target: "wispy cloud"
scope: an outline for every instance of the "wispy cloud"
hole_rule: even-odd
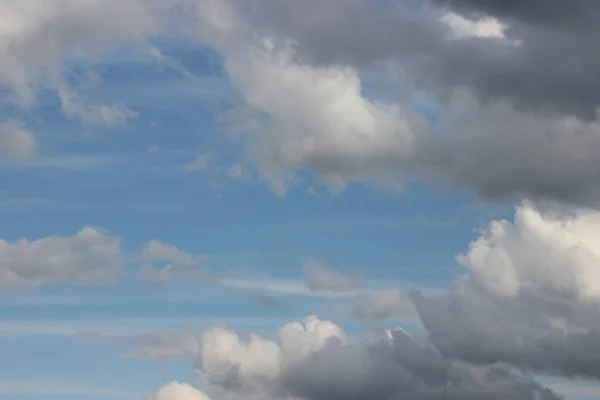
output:
[[[129,392],[118,390],[81,385],[77,383],[51,380],[27,380],[23,381],[0,381],[0,394],[7,395],[49,396],[47,395],[62,396],[80,396],[130,398],[135,398],[136,394]]]
[[[79,335],[85,332],[98,332],[108,335],[131,335],[162,330],[194,330],[216,325],[224,325],[225,321],[215,316],[207,317],[123,318],[47,321],[32,320],[26,321],[16,320],[12,321],[8,320],[0,322],[0,339],[13,339],[30,336],[70,336]],[[226,319],[226,324],[244,329],[259,329],[276,326],[286,319],[282,317],[275,317],[233,316]]]
[[[231,279],[222,280],[218,283],[225,287],[236,290],[254,292],[258,292],[294,296],[302,296],[326,298],[348,298],[354,295],[351,293],[337,293],[325,291],[321,292],[314,292],[309,289],[305,283],[301,281],[279,279],[269,278],[264,279],[237,280]]]

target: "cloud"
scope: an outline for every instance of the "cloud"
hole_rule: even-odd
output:
[[[400,397],[407,399],[444,399],[444,374],[447,380],[448,399],[560,399],[557,395],[526,376],[506,367],[498,366],[487,369],[477,368],[444,359],[430,347],[419,345],[401,330],[390,330],[378,340],[367,344],[349,344],[344,331],[334,323],[320,320],[313,316],[301,322],[291,322],[280,328],[275,342],[253,334],[245,342],[233,331],[223,328],[212,328],[202,334],[202,344],[196,366],[204,390],[210,397],[229,398],[286,399],[299,398],[314,400],[335,398],[374,399],[386,399]],[[168,389],[179,393],[179,384],[173,382]],[[192,397],[196,391],[189,392]]]
[[[174,361],[194,359],[198,355],[200,344],[199,335],[189,331],[159,331],[127,335],[104,334],[93,331],[88,331],[79,333],[80,337],[91,341],[108,343],[120,346],[132,348],[132,350],[127,352],[122,355],[124,357],[160,361]]]
[[[77,383],[52,380],[36,379],[38,380],[20,381],[15,380],[11,381],[0,381],[0,394],[8,396],[55,396],[57,397],[66,396],[112,398],[130,398],[135,395],[129,392],[117,390],[113,390],[102,387],[91,387],[82,385]]]
[[[47,87],[57,90],[65,113],[93,124],[120,125],[135,114],[123,104],[106,105],[89,100],[84,91],[68,87],[59,74],[64,61],[77,52],[100,59],[108,51],[122,45],[146,45],[146,38],[170,32],[187,35],[221,54],[225,72],[241,101],[219,119],[224,130],[244,148],[246,160],[235,160],[228,175],[239,178],[241,165],[252,161],[275,192],[283,195],[303,171],[311,171],[333,192],[342,191],[350,181],[397,189],[416,180],[473,192],[488,201],[511,201],[517,198],[548,199],[597,206],[600,192],[596,177],[600,171],[600,131],[596,113],[599,104],[598,55],[588,51],[597,41],[598,7],[579,0],[567,9],[555,1],[544,7],[538,0],[520,8],[493,1],[433,1],[417,6],[408,1],[386,2],[332,0],[327,2],[282,0],[275,5],[266,0],[255,0],[247,10],[245,1],[205,0],[115,1],[84,0],[48,1],[41,7],[31,0],[1,4],[0,80],[22,105],[34,105],[37,91]],[[378,67],[400,94],[395,101],[367,96],[362,76]],[[4,151],[22,156],[34,153],[31,135],[16,135],[12,128]],[[406,98],[421,92],[434,100],[437,110],[434,119]],[[207,161],[199,158],[186,167],[191,170],[204,169]]]
[[[466,86],[483,99],[507,99],[519,106],[538,109],[548,107],[564,112],[583,114],[595,119],[598,103],[597,86],[599,82],[594,72],[598,57],[587,51],[598,37],[597,22],[600,18],[599,7],[585,0],[576,1],[568,7],[556,0],[549,5],[542,1],[531,2],[524,6],[508,5],[499,1],[434,1],[418,6],[408,1],[395,2],[391,4],[358,0],[347,2],[341,0],[331,1],[326,5],[313,0],[300,3],[289,0],[271,6],[269,1],[255,1],[249,18],[254,25],[261,27],[272,35],[292,38],[297,45],[298,59],[318,64],[364,66],[391,59],[408,70],[417,83],[433,91]],[[444,20],[450,10],[473,25],[493,21],[505,26],[503,35],[467,35],[457,40],[448,40],[448,34],[456,30]],[[311,18],[315,9],[319,10],[320,19]],[[518,39],[519,46],[512,45],[512,39]],[[577,60],[576,68],[567,60]],[[552,47],[556,52],[545,51]]]
[[[14,290],[61,283],[77,285],[98,285],[115,283],[122,275],[122,257],[119,238],[90,227],[85,227],[72,237],[51,236],[33,241],[22,239],[14,243],[0,240],[0,290]]]
[[[441,17],[441,20],[449,25],[452,30],[454,38],[477,37],[492,37],[505,38],[505,27],[496,18],[486,18],[479,20],[470,20],[459,14],[453,13],[447,13]]]
[[[156,284],[166,284],[175,281],[184,281],[196,283],[210,283],[214,281],[215,277],[211,270],[206,266],[204,258],[200,257],[195,257],[178,249],[177,247],[154,240],[148,242],[139,254],[140,259],[151,264],[142,266],[138,272],[138,277],[143,281]],[[163,268],[158,267],[154,265],[159,262],[168,263]]]
[[[330,340],[346,341],[346,335],[340,327],[328,321],[321,321],[315,316],[309,316],[304,321],[288,323],[277,331],[278,343],[269,340],[254,334],[249,335],[248,342],[242,342],[236,333],[224,328],[215,328],[207,330],[202,334],[200,354],[196,364],[198,372],[204,381],[210,384],[232,389],[247,390],[251,392],[262,389],[266,385],[274,384],[284,364],[304,358],[313,351],[320,349]]]
[[[103,104],[90,104],[81,99],[79,95],[68,89],[63,87],[58,90],[60,100],[63,112],[68,118],[77,118],[86,123],[92,125],[121,126],[125,124],[127,120],[138,116],[139,115],[122,104],[107,105]]]
[[[470,245],[467,253],[458,257],[459,262],[473,273],[476,278],[489,291],[498,296],[516,297],[521,291],[536,291],[547,295],[560,294],[584,300],[600,300],[600,272],[597,267],[600,263],[600,213],[594,210],[580,209],[570,211],[544,212],[528,201],[517,207],[513,223],[503,220],[490,222],[487,227],[480,231],[481,236]]]
[[[576,29],[558,27],[540,29],[501,14],[495,15],[491,7],[477,18],[458,6],[452,12],[440,6],[410,7],[402,1],[392,5],[365,1],[297,2],[285,0],[274,6],[268,1],[254,1],[252,9],[242,12],[229,2],[213,1],[197,7],[204,25],[196,37],[223,55],[225,72],[240,95],[243,105],[221,118],[233,138],[242,142],[247,155],[276,192],[283,195],[301,170],[311,171],[334,192],[342,191],[348,182],[360,182],[397,189],[414,180],[470,191],[489,201],[511,201],[520,197],[553,199],[580,204],[597,205],[600,193],[596,177],[600,171],[600,128],[595,115],[597,103],[595,56],[586,53]],[[386,62],[399,92],[423,92],[434,99],[439,109],[433,119],[407,101],[379,101],[365,95],[360,72]],[[314,20],[314,10],[319,10],[320,19]],[[578,60],[576,68],[566,60]],[[544,51],[558,46],[562,51]]]
[[[30,157],[35,154],[37,147],[37,138],[33,133],[23,127],[23,124],[18,121],[12,120],[7,122],[0,124],[0,153],[16,159],[25,159]]]
[[[310,258],[303,260],[302,264],[307,281],[308,288],[312,291],[317,292],[325,291],[334,292],[343,292],[356,290],[358,285],[356,279],[339,271],[331,269],[317,260]]]
[[[144,43],[146,35],[159,32],[160,26],[155,15],[146,2],[135,0],[49,0],[41,4],[34,0],[5,1],[0,4],[0,73],[0,84],[11,89],[14,101],[23,106],[32,106],[36,100],[36,92],[43,87],[59,88],[62,84],[60,74],[61,63],[77,50],[81,50],[88,56],[97,57],[117,46]]]
[[[493,221],[480,232],[481,236],[470,245],[467,253],[457,258],[471,273],[459,279],[448,293],[435,296],[414,295],[413,300],[423,324],[436,347],[446,356],[480,364],[508,363],[527,370],[570,377],[577,376],[600,379],[600,359],[591,349],[600,347],[600,330],[598,306],[600,301],[596,273],[599,258],[597,234],[599,215],[596,210],[550,206],[543,207],[530,202],[526,202],[517,208],[514,221]]]
[[[210,400],[210,398],[202,392],[188,384],[174,381],[163,386],[151,397],[147,400]]]
[[[340,292],[320,291],[318,292],[312,291],[307,287],[306,283],[300,280],[266,279],[220,279],[219,284],[232,290],[245,291],[260,294],[268,294],[284,296],[300,296],[330,298],[346,298],[354,296],[352,292]]]

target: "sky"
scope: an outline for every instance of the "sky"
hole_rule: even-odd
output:
[[[199,400],[283,400],[600,399],[600,141],[598,57],[600,6],[589,0],[393,0],[0,0],[0,275],[0,372],[0,400]]]

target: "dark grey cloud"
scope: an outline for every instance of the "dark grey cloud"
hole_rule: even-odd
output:
[[[583,302],[576,298],[560,295],[551,296],[525,291],[515,298],[500,300],[470,282],[468,286],[437,297],[425,297],[416,292],[413,296],[413,301],[432,342],[441,353],[448,357],[483,365],[502,363],[510,364],[522,369],[538,373],[556,374],[561,376],[600,379],[600,333],[598,304]]]
[[[506,367],[498,366],[486,369],[474,369],[460,363],[453,363],[443,358],[430,347],[421,347],[403,332],[395,331],[391,340],[381,340],[368,347],[342,346],[335,342],[330,342],[322,349],[301,362],[287,369],[281,378],[281,390],[286,394],[312,400],[345,399],[369,399],[380,400],[401,398],[407,400],[444,399],[444,381],[446,381],[447,399],[559,399],[560,397],[548,389],[542,387],[532,379]]]
[[[583,30],[600,28],[594,23],[599,18],[600,7],[597,1],[591,0],[574,0],[568,1],[556,0],[439,0],[433,0],[436,4],[451,8],[474,18],[489,15],[503,20],[524,22],[549,26],[559,29],[568,30]]]
[[[578,120],[552,116],[534,116],[518,112],[513,106],[500,104],[484,107],[468,99],[461,100],[455,99],[452,106],[463,110],[450,112],[448,117],[442,117],[437,136],[422,139],[408,167],[402,166],[423,180],[436,182],[452,187],[471,190],[488,201],[509,201],[522,197],[558,200],[563,202],[596,205],[600,196],[600,186],[596,177],[600,172],[600,125],[584,123]]]
[[[399,150],[406,142],[375,134],[374,139],[391,142],[375,151],[344,148],[345,142],[335,142],[337,148],[327,148],[329,132],[339,127],[297,127],[289,118],[294,112],[283,112],[281,107],[265,107],[259,111],[269,114],[276,123],[260,127],[261,132],[275,132],[249,144],[249,156],[268,180],[284,170],[310,170],[327,182],[358,182],[400,186],[409,181],[425,181],[472,192],[486,200],[504,202],[524,197],[598,206],[600,186],[596,177],[600,172],[600,130],[596,111],[600,102],[600,52],[595,50],[600,42],[600,7],[593,2],[577,0],[568,8],[560,1],[481,1],[381,2],[362,0],[298,1],[238,0],[247,35],[271,38],[275,47],[289,39],[294,41],[292,67],[352,66],[361,69],[377,66],[389,61],[396,68],[392,79],[400,83],[398,91],[419,89],[433,96],[441,106],[437,118],[425,127],[404,114],[415,137],[414,148],[407,154]],[[505,37],[453,37],[453,30],[441,19],[450,10],[469,18],[494,17],[506,24]],[[321,144],[309,152],[298,144],[303,134]],[[301,89],[282,87],[281,92]],[[397,137],[403,136],[403,128],[399,126]],[[293,108],[301,111],[303,106],[295,104]]]
[[[440,93],[450,88],[463,87],[474,91],[483,100],[507,99],[516,105],[538,111],[550,109],[595,119],[600,99],[600,79],[596,74],[600,61],[600,53],[596,51],[600,29],[600,6],[593,1],[579,0],[574,2],[554,1],[491,1],[460,0],[455,2],[442,0],[432,2],[432,6],[415,6],[415,2],[401,1],[388,3],[359,0],[321,2],[314,0],[303,1],[285,0],[278,2],[261,0],[253,2],[249,15],[260,30],[272,31],[297,41],[300,60],[325,64],[371,65],[383,60],[395,60],[412,73],[412,78],[422,86]],[[464,38],[460,40],[448,40],[450,29],[439,19],[449,8],[470,18],[492,16],[508,23],[506,34],[509,39],[519,40],[521,45],[515,46],[504,40],[485,38]]]

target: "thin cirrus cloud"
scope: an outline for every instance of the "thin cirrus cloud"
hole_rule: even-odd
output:
[[[353,291],[357,289],[358,285],[357,279],[347,275],[337,270],[329,268],[324,264],[312,258],[308,258],[302,261],[303,268],[308,288],[314,292],[321,292],[326,291],[335,293]]]

